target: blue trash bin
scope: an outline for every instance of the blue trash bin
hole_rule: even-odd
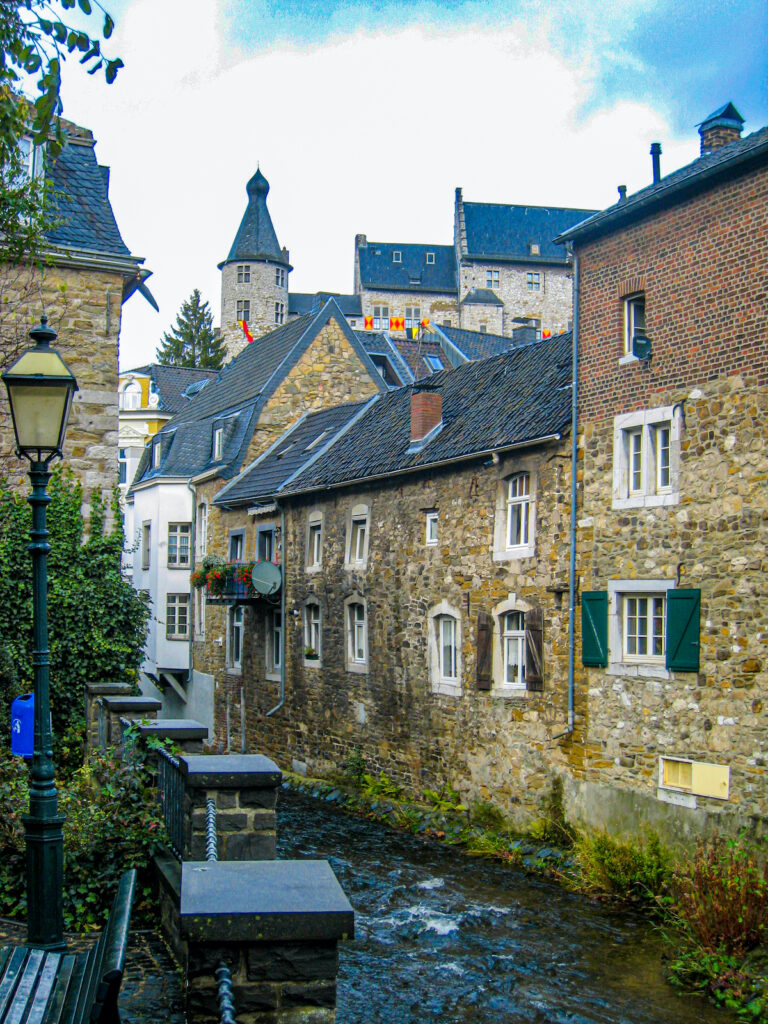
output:
[[[28,758],[33,757],[34,743],[34,693],[27,693],[14,699],[11,706],[11,753]]]

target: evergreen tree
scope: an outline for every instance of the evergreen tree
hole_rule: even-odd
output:
[[[202,301],[200,291],[195,289],[189,299],[183,303],[176,319],[176,325],[163,335],[163,340],[157,350],[157,359],[160,364],[211,369],[220,369],[227,354],[223,338],[215,336],[212,317],[208,303]]]

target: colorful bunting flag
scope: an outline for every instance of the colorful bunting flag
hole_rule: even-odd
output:
[[[417,340],[419,336],[419,327],[410,327],[406,329],[406,338],[413,340]]]
[[[252,343],[254,339],[245,320],[239,320],[238,323],[242,330],[246,338],[248,343]]]
[[[395,331],[403,331],[405,328],[405,322],[404,317],[399,317],[395,316],[390,318],[390,330]]]
[[[364,330],[373,330],[373,316],[366,316],[364,319]]]

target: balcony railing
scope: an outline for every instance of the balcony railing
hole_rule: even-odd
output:
[[[273,598],[279,594],[282,583],[282,571],[280,566],[268,561],[230,562],[199,570],[192,574],[192,582],[195,587],[205,588],[208,601],[236,602],[255,601],[265,597]],[[256,570],[256,584],[254,584],[254,570]]]

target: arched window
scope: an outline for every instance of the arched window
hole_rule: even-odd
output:
[[[120,408],[124,410],[137,410],[141,408],[142,391],[141,386],[137,381],[129,381],[123,388],[120,397]]]

